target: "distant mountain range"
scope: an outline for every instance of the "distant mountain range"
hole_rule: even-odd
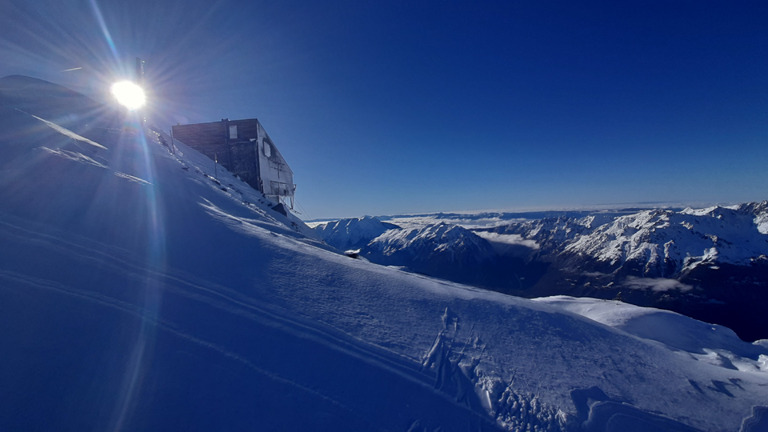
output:
[[[330,245],[343,250],[355,249],[356,254],[376,263],[401,267],[406,270],[525,297],[536,297],[561,294],[623,300],[635,304],[669,309],[706,321],[729,326],[747,341],[768,337],[762,306],[768,301],[768,201],[733,206],[698,209],[639,209],[599,211],[519,213],[445,214],[374,218],[346,219],[317,225],[314,230]]]

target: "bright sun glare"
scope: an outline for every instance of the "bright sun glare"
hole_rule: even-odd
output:
[[[130,81],[121,81],[112,85],[111,90],[112,93],[120,104],[130,110],[134,110],[142,107],[146,101],[145,94],[142,88],[136,84]]]

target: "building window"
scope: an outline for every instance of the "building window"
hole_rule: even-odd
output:
[[[237,137],[237,125],[230,125],[229,128],[229,138],[232,139],[236,139]]]
[[[264,155],[269,158],[270,156],[271,158],[271,145],[267,142],[265,140],[264,145]]]

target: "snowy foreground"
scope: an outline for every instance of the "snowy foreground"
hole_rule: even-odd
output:
[[[759,431],[768,426],[768,341],[744,344],[727,328],[705,324],[677,314],[609,301],[561,297],[527,300],[422,277],[343,256],[307,236],[312,232],[296,219],[272,211],[266,199],[220,169],[215,180],[212,161],[181,145],[173,155],[154,132],[132,134],[87,112],[79,99],[60,108],[6,98],[0,106],[0,303],[0,430],[306,430],[463,431],[467,430],[618,431]]]

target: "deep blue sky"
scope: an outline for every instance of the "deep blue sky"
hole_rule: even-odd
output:
[[[24,74],[67,85],[96,97],[140,56],[146,59],[154,122],[166,130],[174,122],[216,121],[222,118],[259,118],[295,172],[298,208],[306,219],[410,212],[575,207],[638,202],[726,203],[768,199],[768,1],[639,1],[635,2],[511,1],[210,1],[0,0],[0,75]]]

